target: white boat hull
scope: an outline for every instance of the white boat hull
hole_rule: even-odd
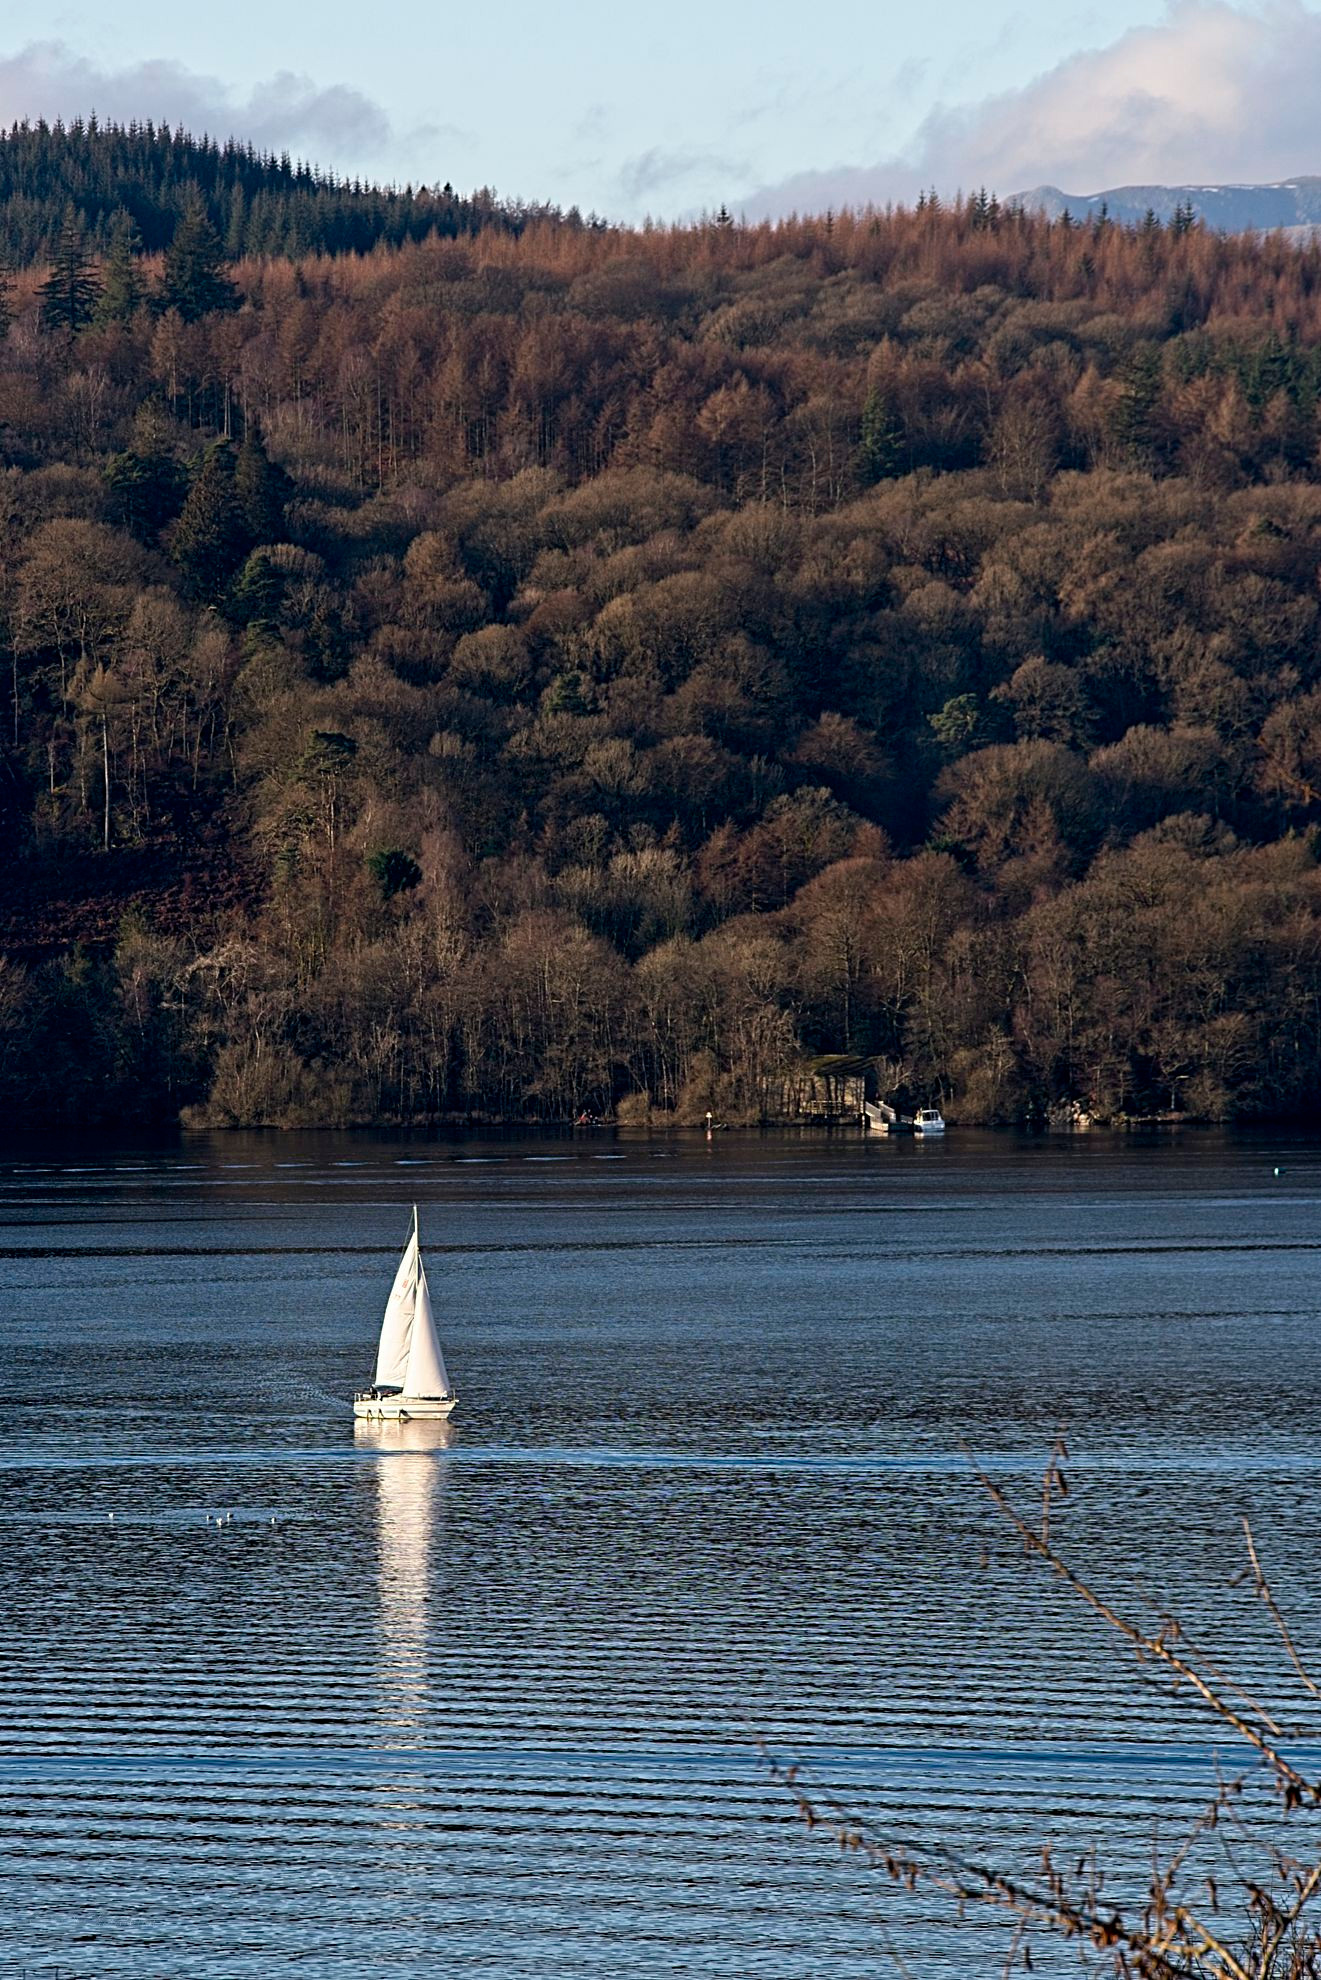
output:
[[[457,1397],[413,1397],[402,1395],[381,1395],[360,1394],[354,1397],[353,1409],[355,1418],[383,1422],[443,1419],[449,1417],[456,1404]]]

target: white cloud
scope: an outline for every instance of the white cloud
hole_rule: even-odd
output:
[[[0,59],[0,121],[86,117],[94,110],[103,121],[162,121],[222,139],[232,135],[263,149],[299,153],[330,165],[379,157],[394,137],[390,121],[380,106],[357,89],[344,85],[318,86],[309,77],[285,70],[252,85],[246,94],[170,60],[147,61],[115,69],[100,68],[58,41],[41,41]]]
[[[1270,181],[1321,170],[1321,136],[1316,107],[1321,98],[1321,17],[1296,0],[1268,0],[1260,7],[1237,7],[1224,0],[1175,0],[1160,23],[1127,31],[1108,47],[1076,53],[1023,87],[963,108],[938,107],[927,117],[906,154],[876,162],[801,173],[760,190],[742,204],[750,216],[910,199],[929,184],[946,193],[985,185],[1004,193],[1047,183],[1081,194],[1123,184]]]
[[[645,152],[625,160],[618,173],[618,180],[628,201],[635,203],[696,178],[722,179],[727,183],[737,184],[747,178],[748,162],[705,149],[654,147]]]

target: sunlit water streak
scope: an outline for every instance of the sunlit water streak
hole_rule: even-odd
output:
[[[1249,1509],[1301,1636],[1321,1636],[1321,1348],[1316,1320],[1321,1159],[1308,1145],[1039,1143],[955,1135],[941,1148],[850,1141],[433,1145],[356,1137],[206,1138],[70,1164],[29,1148],[0,1163],[0,1970],[261,1980],[286,1966],[317,1974],[706,1975],[858,1980],[877,1971],[886,1933],[924,1977],[997,1971],[993,1945],[926,1896],[905,1900],[799,1827],[765,1760],[798,1761],[900,1841],[948,1838],[1025,1863],[1044,1836],[1118,1832],[1133,1866],[1198,1803],[1216,1763],[1211,1729],[1175,1710],[1025,1569],[975,1487],[963,1446],[1026,1495],[1061,1420],[1075,1441],[1070,1537],[1109,1589],[1177,1604],[1269,1695],[1281,1690],[1280,1662],[1247,1590],[1231,1590],[1238,1514]],[[379,1307],[415,1194],[461,1403],[451,1433],[354,1437],[345,1402],[368,1368]]]

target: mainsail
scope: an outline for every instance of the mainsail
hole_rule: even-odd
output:
[[[414,1227],[401,1259],[386,1307],[379,1344],[374,1381],[376,1387],[403,1387],[413,1325],[415,1295],[420,1263],[415,1210]]]
[[[413,1230],[404,1251],[387,1304],[381,1332],[374,1382],[377,1388],[396,1388],[407,1396],[431,1398],[449,1397],[451,1390],[437,1336],[425,1273],[421,1262],[415,1206]]]
[[[420,1397],[444,1397],[450,1394],[450,1386],[435,1328],[426,1276],[419,1259],[418,1275],[413,1322],[404,1387],[405,1395]]]

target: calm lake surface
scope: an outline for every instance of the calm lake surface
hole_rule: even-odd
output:
[[[921,1976],[997,1973],[1004,1936],[952,1925],[935,1898],[905,1898],[800,1823],[760,1750],[803,1765],[901,1842],[943,1837],[1015,1866],[1053,1835],[1080,1847],[1104,1827],[1139,1866],[1197,1802],[1215,1759],[1210,1728],[1167,1703],[1024,1563],[967,1467],[964,1442],[1029,1503],[1058,1425],[1073,1444],[1067,1544],[1107,1590],[1167,1600],[1269,1692],[1281,1670],[1248,1591],[1230,1591],[1246,1509],[1301,1638],[1321,1642],[1321,1145],[1193,1134],[1165,1143],[951,1134],[942,1145],[854,1138],[432,1142],[345,1135],[189,1137],[165,1150],[0,1150],[0,1972],[264,1979],[273,1974],[705,1975],[860,1980],[896,1945]],[[448,1446],[355,1436],[347,1400],[370,1373],[381,1311],[414,1199],[459,1408]]]

